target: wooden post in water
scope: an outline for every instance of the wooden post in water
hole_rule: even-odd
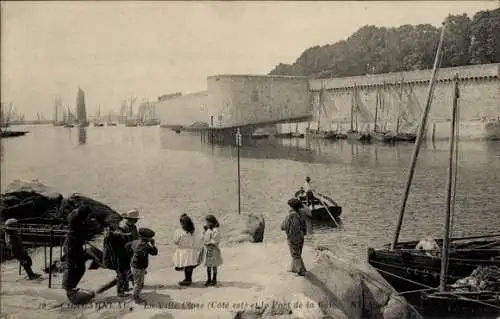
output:
[[[241,201],[240,182],[240,148],[242,144],[242,138],[240,130],[238,127],[236,135],[237,156],[237,178],[238,188],[237,186],[238,192],[238,213],[240,216],[241,212]]]
[[[54,232],[52,228],[51,228],[50,232],[49,255],[49,275],[48,288],[52,288],[52,267],[51,267],[53,260],[53,247],[52,243],[54,242]]]
[[[439,288],[440,292],[444,292],[446,288],[446,281],[448,262],[449,239],[451,210],[452,210],[451,196],[453,180],[453,167],[455,146],[457,113],[457,104],[459,96],[458,81],[458,74],[456,74],[454,78],[455,83],[454,83],[452,115],[452,119],[450,133],[449,147],[448,170],[446,188],[446,211],[444,227],[444,235],[442,247],[441,260],[440,282],[440,286]]]
[[[415,145],[412,156],[406,185],[399,213],[396,229],[391,247],[391,249],[394,249],[398,242],[400,232],[403,220],[406,205],[413,178],[417,160],[421,145],[423,141],[424,134],[428,116],[432,102],[433,95],[439,67],[441,62],[441,57],[442,47],[446,25],[443,23],[439,42],[435,58],[431,80],[429,83],[428,93],[425,108],[422,115]]]

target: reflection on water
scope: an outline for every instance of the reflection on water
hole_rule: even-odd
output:
[[[158,231],[158,242],[164,242],[168,247],[172,233],[177,226],[178,217],[183,211],[191,214],[198,223],[209,210],[220,216],[234,216],[237,211],[237,168],[235,147],[202,143],[201,138],[156,127],[89,127],[83,130],[46,126],[29,127],[31,134],[4,142],[2,186],[15,179],[28,179],[37,178],[65,194],[79,192],[92,196],[121,211],[136,207],[140,209],[144,217],[141,223],[154,226]],[[242,210],[263,213],[266,217],[266,241],[283,240],[279,225],[288,210],[286,202],[302,184],[305,176],[310,175],[317,190],[330,196],[343,207],[343,230],[328,230],[315,232],[314,241],[323,244],[339,240],[363,252],[367,245],[382,245],[392,238],[414,144],[380,145],[350,144],[344,141],[311,140],[309,150],[304,139],[270,139],[254,141],[241,149],[241,196]],[[454,236],[499,232],[498,209],[500,202],[500,143],[460,143],[456,215],[454,219]],[[401,240],[441,235],[445,204],[444,198],[448,145],[447,141],[434,144],[424,144],[420,155],[401,233]]]
[[[85,127],[78,127],[78,141],[80,145],[82,145],[86,144],[87,140],[87,128]]]

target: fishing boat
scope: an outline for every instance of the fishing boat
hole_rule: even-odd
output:
[[[18,137],[26,135],[29,132],[27,131],[16,131],[4,130],[0,130],[0,137],[3,138],[7,138]]]
[[[251,136],[252,139],[267,139],[270,135],[270,134],[262,129],[257,129]]]
[[[130,98],[129,109],[128,114],[125,120],[125,126],[128,127],[137,127],[138,125],[138,120],[134,115],[133,108],[133,104],[134,104],[136,100],[135,96],[133,99],[132,97]]]
[[[357,88],[355,84],[351,97],[351,110],[350,114],[351,118],[350,125],[350,129],[346,132],[346,136],[347,140],[351,141],[364,142],[371,142],[371,136],[369,132],[363,132],[358,130],[358,115],[360,107],[358,101]],[[354,127],[354,123],[356,124]]]
[[[314,193],[314,197],[313,205],[309,205],[305,192],[300,190],[295,193],[295,197],[300,200],[302,204],[310,209],[310,219],[322,223],[334,223],[334,225],[338,225],[337,221],[342,213],[342,207],[336,203],[333,199],[328,196],[324,195],[320,193]]]
[[[421,144],[424,138],[425,128],[429,112],[441,57],[441,53],[445,27],[443,27],[436,55],[425,108],[421,120],[407,180],[393,242],[381,249],[368,248],[368,261],[398,292],[402,294],[424,314],[426,318],[434,316],[438,311],[455,316],[464,315],[471,319],[471,311],[477,311],[486,307],[494,313],[500,309],[498,291],[494,293],[490,291],[476,293],[475,297],[471,298],[472,294],[458,291],[450,292],[449,287],[466,277],[471,275],[479,267],[500,267],[500,234],[457,238],[450,238],[451,218],[453,207],[451,193],[455,194],[452,174],[456,172],[457,163],[453,163],[453,154],[457,159],[459,153],[455,151],[458,144],[455,139],[456,125],[456,109],[458,97],[458,76],[455,77],[455,86],[454,99],[447,186],[445,229],[443,239],[430,238],[419,241],[398,242],[400,230]],[[496,293],[496,303],[492,302]],[[452,313],[457,310],[461,313]]]
[[[396,135],[386,131],[380,131],[378,126],[377,119],[378,121],[379,111],[384,110],[385,106],[382,95],[379,87],[377,90],[375,110],[374,124],[374,128],[370,135],[373,140],[378,142],[387,143],[393,143],[397,140]],[[384,87],[385,89],[385,82]]]

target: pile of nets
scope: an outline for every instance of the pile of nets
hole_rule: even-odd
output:
[[[451,286],[454,290],[465,291],[500,291],[500,268],[497,266],[480,266],[472,272],[470,276],[458,280]]]

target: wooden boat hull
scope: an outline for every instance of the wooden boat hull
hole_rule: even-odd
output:
[[[444,316],[452,316],[452,318],[497,318],[500,314],[500,301],[498,297],[498,292],[493,293],[483,292],[453,292],[453,294],[436,292],[434,293],[423,293],[420,300],[420,305],[418,305],[421,315],[427,318],[441,318]],[[494,305],[490,307],[484,304]]]
[[[337,133],[336,135],[336,139],[347,139],[347,134],[343,133]]]
[[[270,136],[268,135],[252,135],[251,138],[254,139],[266,139]]]
[[[311,138],[326,139],[332,140],[337,139],[337,133],[333,131],[309,131],[309,133],[308,133]]]
[[[339,205],[329,197],[321,194],[316,194],[322,197],[322,201],[326,204],[326,206],[322,204],[320,200],[317,197],[314,201],[314,208],[308,205],[306,196],[301,196],[298,191],[295,197],[301,201],[304,206],[311,209],[311,215],[307,217],[310,217],[311,221],[316,222],[323,225],[328,224],[336,227],[336,223],[332,220],[332,216],[337,222],[341,215],[342,211],[342,207]],[[328,209],[324,208],[327,207]]]
[[[18,137],[26,135],[29,132],[25,131],[3,131],[0,133],[0,137],[3,138],[7,138]]]
[[[389,250],[388,248],[376,250],[372,248],[368,248],[368,260],[369,264],[376,268],[380,273],[397,291],[402,292],[422,289],[423,286],[415,283],[420,283],[434,288],[439,286],[441,263],[441,258],[438,256],[430,256],[418,251],[414,249],[418,242],[413,240],[412,242],[402,243],[394,250]],[[474,247],[479,247],[483,245],[491,245],[498,242],[494,240],[485,240],[483,239],[460,244],[456,243],[451,246],[449,259],[448,276],[447,284],[452,284],[457,280],[468,276],[479,266],[495,265],[500,266],[500,250],[498,246],[494,249],[474,250]],[[437,238],[435,241],[441,246],[442,240]]]
[[[416,141],[417,135],[412,133],[402,133],[397,136],[397,138],[399,141],[408,142],[414,143]]]
[[[380,132],[371,132],[370,135],[373,140],[378,142],[387,143],[393,143],[397,141],[397,137],[396,136]]]
[[[369,133],[355,132],[347,132],[347,139],[352,141],[363,142],[371,142],[371,136]]]

